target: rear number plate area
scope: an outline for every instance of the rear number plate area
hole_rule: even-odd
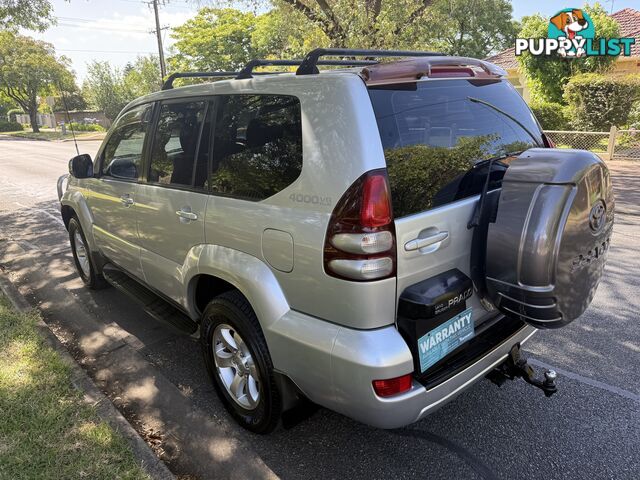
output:
[[[421,373],[428,369],[461,345],[474,337],[475,333],[475,327],[473,317],[472,308],[468,308],[450,319],[444,322],[418,339],[418,350]]]

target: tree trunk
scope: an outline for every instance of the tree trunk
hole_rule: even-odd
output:
[[[30,121],[32,129],[34,133],[39,133],[39,128],[37,120],[37,109],[35,110],[31,110],[29,113]]]

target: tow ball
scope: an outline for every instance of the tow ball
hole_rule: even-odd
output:
[[[487,376],[488,379],[500,387],[507,380],[513,380],[519,377],[528,383],[542,390],[546,397],[550,397],[558,391],[555,382],[557,375],[554,370],[545,370],[543,375],[544,379],[537,378],[536,372],[521,354],[520,349],[520,345],[516,344],[511,349],[507,360],[490,372]]]

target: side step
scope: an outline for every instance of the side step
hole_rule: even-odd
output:
[[[107,282],[134,300],[143,305],[145,312],[156,319],[180,333],[191,335],[197,331],[198,327],[197,323],[190,318],[181,311],[148,288],[137,281],[112,264],[106,264],[103,268],[103,276]]]

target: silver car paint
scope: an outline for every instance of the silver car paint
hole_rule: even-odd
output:
[[[302,106],[303,149],[304,161],[301,176],[286,189],[260,203],[209,195],[204,206],[192,196],[201,194],[127,182],[126,188],[135,188],[136,208],[124,212],[130,225],[132,212],[141,235],[123,246],[133,252],[139,248],[138,264],[132,264],[130,272],[171,297],[196,319],[199,314],[194,303],[195,285],[199,275],[214,275],[236,286],[250,302],[261,324],[276,368],[290,377],[313,401],[369,424],[389,428],[408,424],[484,375],[492,366],[503,360],[510,346],[529,337],[534,330],[526,327],[482,359],[448,381],[429,391],[415,383],[411,391],[386,400],[376,396],[370,383],[375,379],[395,377],[414,371],[410,351],[394,325],[397,295],[407,286],[444,269],[456,267],[466,272],[468,263],[468,233],[463,228],[477,198],[463,200],[442,209],[398,220],[398,286],[395,278],[366,283],[348,282],[323,273],[322,254],[327,224],[336,202],[351,184],[366,171],[385,167],[384,156],[371,103],[365,86],[357,75],[347,73],[297,77],[289,75],[212,83],[160,92],[132,102],[128,107],[161,99],[235,93],[266,93],[296,95]],[[86,228],[97,220],[91,218],[93,208],[104,210],[110,204],[117,209],[116,194],[104,191],[105,179],[71,180],[61,202],[77,212],[84,230],[98,232],[97,238],[87,237],[91,249],[110,256],[123,240],[110,238],[107,227]],[[265,261],[262,236],[267,229],[287,233],[293,240],[292,270],[273,268]],[[449,231],[449,237],[436,247],[413,252],[404,252],[403,245],[431,228]],[[187,205],[196,210],[199,219],[186,227],[195,234],[185,246],[185,227],[172,212]],[[470,300],[475,312],[484,313],[476,300]],[[160,226],[148,225],[149,221],[164,221]]]

